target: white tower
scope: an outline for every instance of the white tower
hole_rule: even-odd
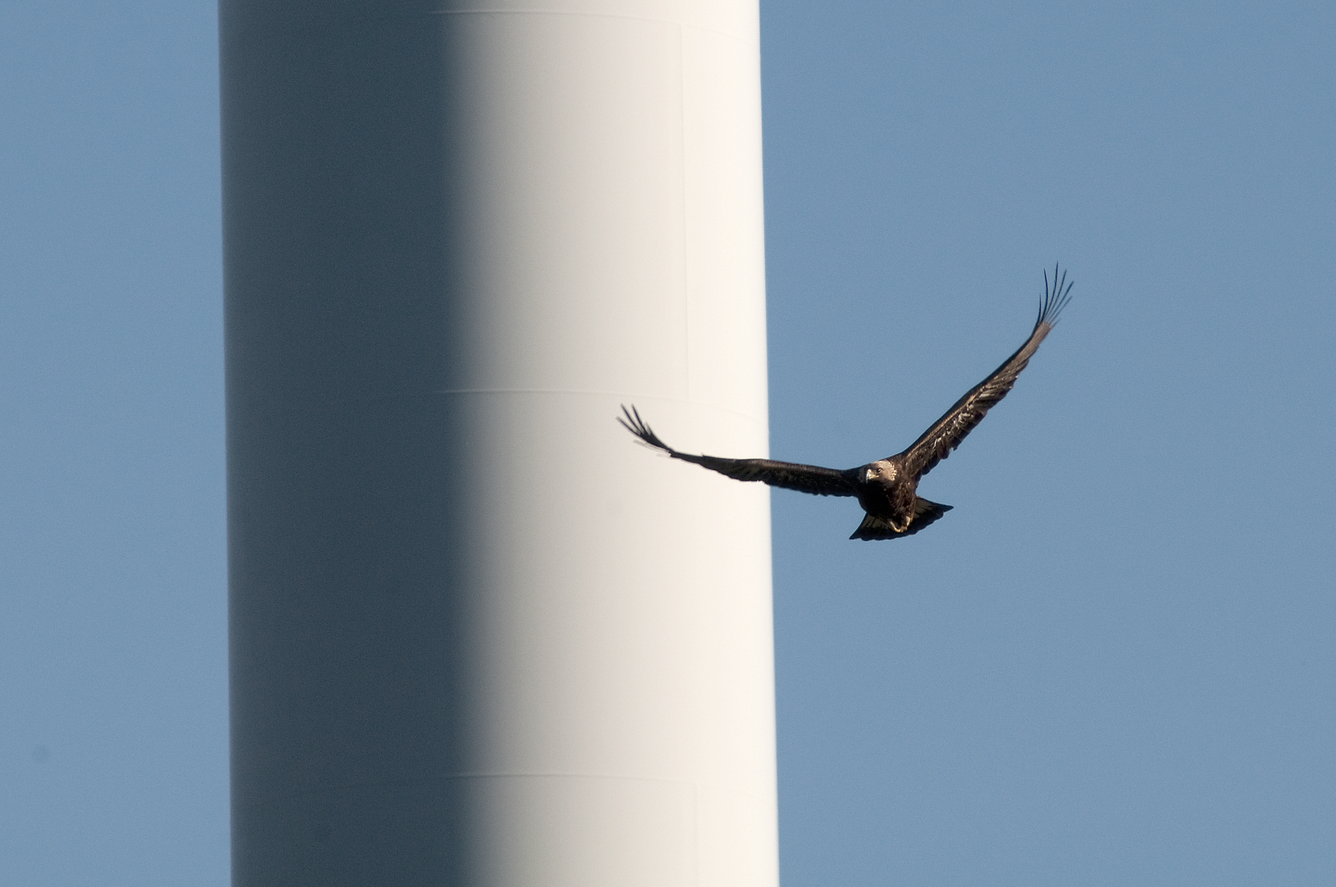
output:
[[[234,882],[237,886],[490,885],[596,887],[777,884],[777,861],[768,492],[654,456],[613,422],[620,403],[633,403],[678,447],[757,456],[767,451],[758,21],[755,0],[220,0],[226,288]]]

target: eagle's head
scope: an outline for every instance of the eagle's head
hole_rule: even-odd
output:
[[[895,466],[888,461],[883,460],[867,465],[864,474],[864,482],[869,483],[890,483],[896,479],[897,473]]]

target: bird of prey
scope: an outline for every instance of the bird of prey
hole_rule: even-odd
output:
[[[621,407],[624,415],[616,420],[647,445],[676,459],[693,463],[741,481],[752,481],[817,495],[856,497],[867,515],[850,538],[864,540],[894,539],[917,533],[942,517],[952,506],[932,502],[917,495],[918,481],[959,445],[985,414],[1011,390],[1016,380],[1053,326],[1067,303],[1072,285],[1056,267],[1051,288],[1045,271],[1045,293],[1034,328],[1023,345],[984,380],[968,392],[902,453],[846,470],[760,459],[733,459],[683,453],[668,446],[644,423],[635,407]]]

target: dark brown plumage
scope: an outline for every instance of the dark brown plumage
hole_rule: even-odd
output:
[[[902,453],[846,470],[760,459],[731,459],[683,453],[666,445],[641,418],[635,408],[622,407],[624,416],[617,420],[647,445],[678,459],[696,464],[738,480],[762,482],[772,486],[820,495],[856,497],[867,515],[850,538],[866,540],[897,538],[915,534],[943,516],[952,506],[938,504],[917,496],[917,482],[951,452],[983,418],[989,409],[1007,395],[1068,302],[1072,285],[1056,266],[1051,288],[1045,271],[1045,294],[1036,323],[1027,341],[996,370],[967,393]]]

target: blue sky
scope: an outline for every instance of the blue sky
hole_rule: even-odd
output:
[[[912,540],[874,545],[846,541],[860,517],[847,501],[773,494],[782,856],[784,885],[1331,884],[1336,878],[1336,521],[1336,431],[1330,386],[1336,367],[1336,7],[1322,3],[916,4],[784,1],[762,6],[772,442],[774,457],[847,467],[898,451],[1020,343],[1034,319],[1045,269],[1060,259],[1076,280],[1072,304],[1009,398],[923,484],[924,495],[957,508]],[[14,1],[0,7],[0,789],[0,882],[29,885],[221,885],[227,882],[227,735],[221,306],[215,9],[212,3],[78,0],[72,7]]]

